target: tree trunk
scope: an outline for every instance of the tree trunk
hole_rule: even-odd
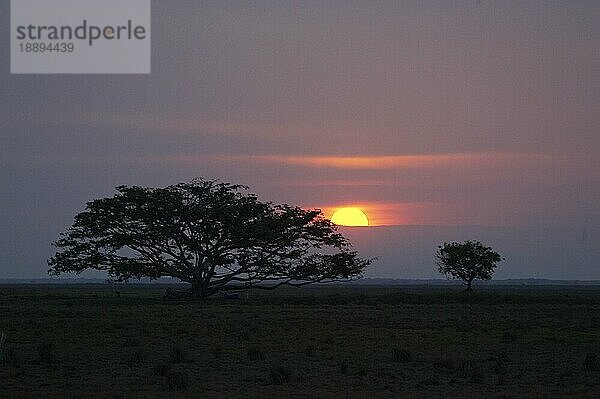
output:
[[[468,280],[470,281],[466,281],[466,286],[467,286],[465,291],[468,292],[472,292],[472,280]]]
[[[205,290],[204,291],[204,286],[201,281],[192,281],[191,297],[197,299],[203,299],[207,296]]]

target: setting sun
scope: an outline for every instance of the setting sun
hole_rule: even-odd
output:
[[[365,213],[361,209],[353,207],[346,207],[338,209],[334,212],[331,218],[332,222],[338,225],[345,226],[369,226],[369,221]]]

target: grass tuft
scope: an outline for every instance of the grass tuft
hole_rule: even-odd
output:
[[[316,351],[316,349],[314,345],[310,344],[305,347],[304,352],[307,356],[311,357],[315,355]]]
[[[404,363],[411,362],[413,358],[411,351],[406,349],[400,348],[393,348],[392,351],[392,358],[394,362],[400,362]]]
[[[248,360],[253,361],[265,360],[265,355],[261,348],[255,347],[249,347],[247,350],[247,356]]]
[[[246,331],[242,331],[238,336],[238,340],[241,342],[246,342],[250,340],[250,334]]]
[[[589,371],[599,371],[600,369],[600,356],[595,352],[589,352],[585,355],[584,362],[584,368]]]
[[[187,355],[184,348],[182,346],[176,345],[171,348],[171,350],[170,357],[172,362],[175,363],[182,363],[186,361],[187,359]]]
[[[449,370],[454,370],[456,366],[456,362],[452,358],[448,357],[444,357],[437,359],[432,362],[434,367],[437,368],[441,368]]]
[[[517,341],[518,338],[516,332],[513,330],[508,330],[504,332],[502,338],[503,342],[509,343],[513,343]]]
[[[123,346],[126,347],[137,347],[142,346],[142,342],[139,338],[131,337],[126,337],[124,340]]]
[[[127,361],[127,363],[131,365],[140,364],[144,362],[145,360],[145,355],[142,349],[137,349],[130,352]]]
[[[292,378],[292,374],[289,368],[282,365],[276,366],[271,366],[269,373],[269,379],[271,384],[278,385],[282,385],[291,382]]]
[[[184,391],[190,388],[190,378],[188,374],[184,372],[180,371],[173,371],[168,373],[166,377],[168,386],[170,390],[175,391]]]
[[[340,371],[343,375],[348,375],[349,373],[349,366],[348,361],[344,360],[342,361],[339,363]]]
[[[365,363],[360,363],[357,368],[356,371],[356,375],[363,377],[367,375],[369,370],[369,368],[367,364]]]
[[[216,345],[213,350],[213,354],[215,358],[215,359],[219,359],[223,358],[224,353],[224,349],[222,345]]]
[[[153,371],[154,375],[164,377],[168,374],[172,367],[170,363],[162,362],[160,363],[156,363],[154,366]]]
[[[49,364],[54,362],[56,359],[56,354],[55,343],[48,341],[44,341],[39,343],[37,348],[38,354],[38,360],[43,363]]]
[[[0,335],[0,360],[3,360],[4,358],[4,353],[6,342],[6,334],[3,332],[1,332]]]
[[[479,384],[483,383],[485,376],[483,372],[480,368],[476,366],[474,362],[470,360],[465,360],[458,363],[457,368],[457,373],[458,377],[464,378],[470,382]]]

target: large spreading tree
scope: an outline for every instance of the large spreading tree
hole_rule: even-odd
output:
[[[134,186],[118,186],[113,197],[98,199],[88,202],[85,210],[75,216],[74,223],[54,244],[58,251],[48,261],[50,274],[79,273],[89,269],[106,271],[110,279],[120,281],[146,277],[150,278],[173,277],[191,284],[191,295],[204,298],[224,290],[244,288],[272,289],[284,285],[301,286],[306,284],[354,279],[360,276],[371,260],[360,258],[330,220],[324,217],[320,210],[307,210],[293,206],[260,201],[254,194],[247,193],[247,187],[216,181],[200,179],[159,189]]]
[[[460,279],[465,283],[467,291],[472,291],[472,284],[475,279],[486,280],[491,280],[498,263],[505,259],[490,247],[484,245],[478,241],[467,240],[461,243],[457,242],[445,243],[438,247],[436,254],[436,262],[439,272],[446,275],[450,279]]]

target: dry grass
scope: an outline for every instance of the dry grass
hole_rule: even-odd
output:
[[[122,287],[117,298],[108,287],[30,287],[0,286],[0,330],[6,335],[4,361],[0,363],[0,389],[4,397],[362,397],[453,397],[592,398],[600,389],[600,289],[487,289],[469,297],[447,288],[398,287],[301,289],[251,295],[250,300],[226,301],[216,298],[204,302],[161,302],[159,287]]]

